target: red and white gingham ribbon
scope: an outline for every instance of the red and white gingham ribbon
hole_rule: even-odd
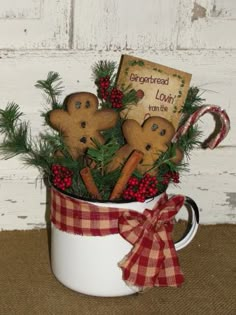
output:
[[[180,137],[186,134],[186,133],[190,127],[191,126],[197,122],[199,118],[207,113],[209,113],[213,115],[220,123],[220,130],[217,129],[217,123],[215,129],[211,135],[204,141],[203,146],[205,147],[209,147],[210,149],[214,149],[227,135],[230,129],[230,120],[226,112],[218,106],[212,105],[203,105],[191,115],[190,116],[184,124],[177,131],[172,140],[173,143],[177,142]]]
[[[156,286],[178,286],[183,282],[184,278],[179,266],[177,255],[171,235],[173,228],[173,219],[183,205],[185,198],[182,196],[175,196],[169,199],[164,193],[152,210],[146,209],[143,214],[133,211],[125,211],[119,218],[119,230],[121,235],[129,242],[134,245],[131,251],[119,264],[123,271],[123,279],[130,285],[138,286],[144,288]]]

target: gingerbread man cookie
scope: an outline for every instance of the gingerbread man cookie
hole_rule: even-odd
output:
[[[146,120],[142,126],[135,120],[131,119],[127,119],[122,126],[123,134],[127,142],[124,146],[119,149],[115,156],[113,160],[108,167],[108,171],[111,171],[115,169],[124,164],[125,161],[131,153],[135,150],[141,151],[144,154],[143,159],[138,166],[137,169],[141,174],[143,174],[148,171],[148,172],[153,174],[157,171],[151,169],[162,153],[166,152],[171,141],[175,133],[175,130],[172,124],[167,120],[161,117],[153,116]],[[176,164],[180,162],[183,157],[183,153],[178,149],[176,149],[176,156],[171,160]]]
[[[65,100],[66,110],[60,109],[56,109],[49,112],[49,122],[52,127],[61,133],[65,144],[73,159],[76,160],[79,156],[84,154],[87,149],[94,146],[94,139],[100,143],[104,143],[104,139],[101,133],[101,131],[114,127],[118,118],[118,114],[111,109],[98,109],[98,99],[94,94],[86,92],[80,92],[69,95]]]

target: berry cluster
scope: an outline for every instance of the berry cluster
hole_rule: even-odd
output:
[[[157,186],[158,183],[156,177],[149,174],[146,174],[143,178],[139,180],[137,177],[131,177],[128,182],[126,188],[123,193],[123,198],[126,200],[136,200],[140,202],[144,202],[146,199],[154,196],[157,195],[158,191]]]
[[[118,89],[114,87],[115,88],[110,89],[110,77],[108,76],[103,77],[99,78],[98,83],[98,94],[100,98],[106,101],[110,101],[113,108],[120,108],[122,107],[122,103],[123,93]]]
[[[177,183],[181,182],[179,180],[179,174],[178,172],[170,171],[166,173],[165,174],[163,177],[162,184],[167,185],[171,182],[169,181],[174,181],[172,182]]]
[[[58,164],[54,164],[52,167],[52,182],[54,186],[64,191],[65,189],[69,188],[72,184],[72,178],[73,172],[67,168],[63,166]]]
[[[118,90],[120,89],[114,88],[111,90],[110,99],[111,103],[113,108],[121,108],[122,106],[122,101],[123,95],[122,91]]]
[[[110,87],[110,77],[108,76],[103,77],[99,78],[98,83],[98,89],[99,87],[98,93],[101,98],[105,100],[107,100],[109,96],[108,88]]]

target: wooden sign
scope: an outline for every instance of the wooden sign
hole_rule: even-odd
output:
[[[120,113],[124,117],[137,120],[141,125],[144,120],[151,116],[160,116],[165,118],[171,122],[176,130],[179,123],[182,108],[188,92],[191,78],[191,74],[186,73],[175,69],[135,57],[127,55],[122,55],[117,78],[117,86],[122,89],[128,87],[137,91],[140,99],[137,105],[130,105]]]

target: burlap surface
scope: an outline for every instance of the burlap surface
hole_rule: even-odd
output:
[[[180,263],[185,276],[185,282],[181,288],[155,288],[144,293],[126,297],[110,298],[91,297],[74,292],[60,284],[51,273],[47,241],[47,231],[43,230],[4,232],[0,232],[0,314],[60,314],[71,315],[75,314],[86,315],[115,315],[164,314],[193,315],[191,314],[211,315],[236,314],[236,225],[218,225],[214,226],[201,226],[197,235],[193,242],[179,253]]]

